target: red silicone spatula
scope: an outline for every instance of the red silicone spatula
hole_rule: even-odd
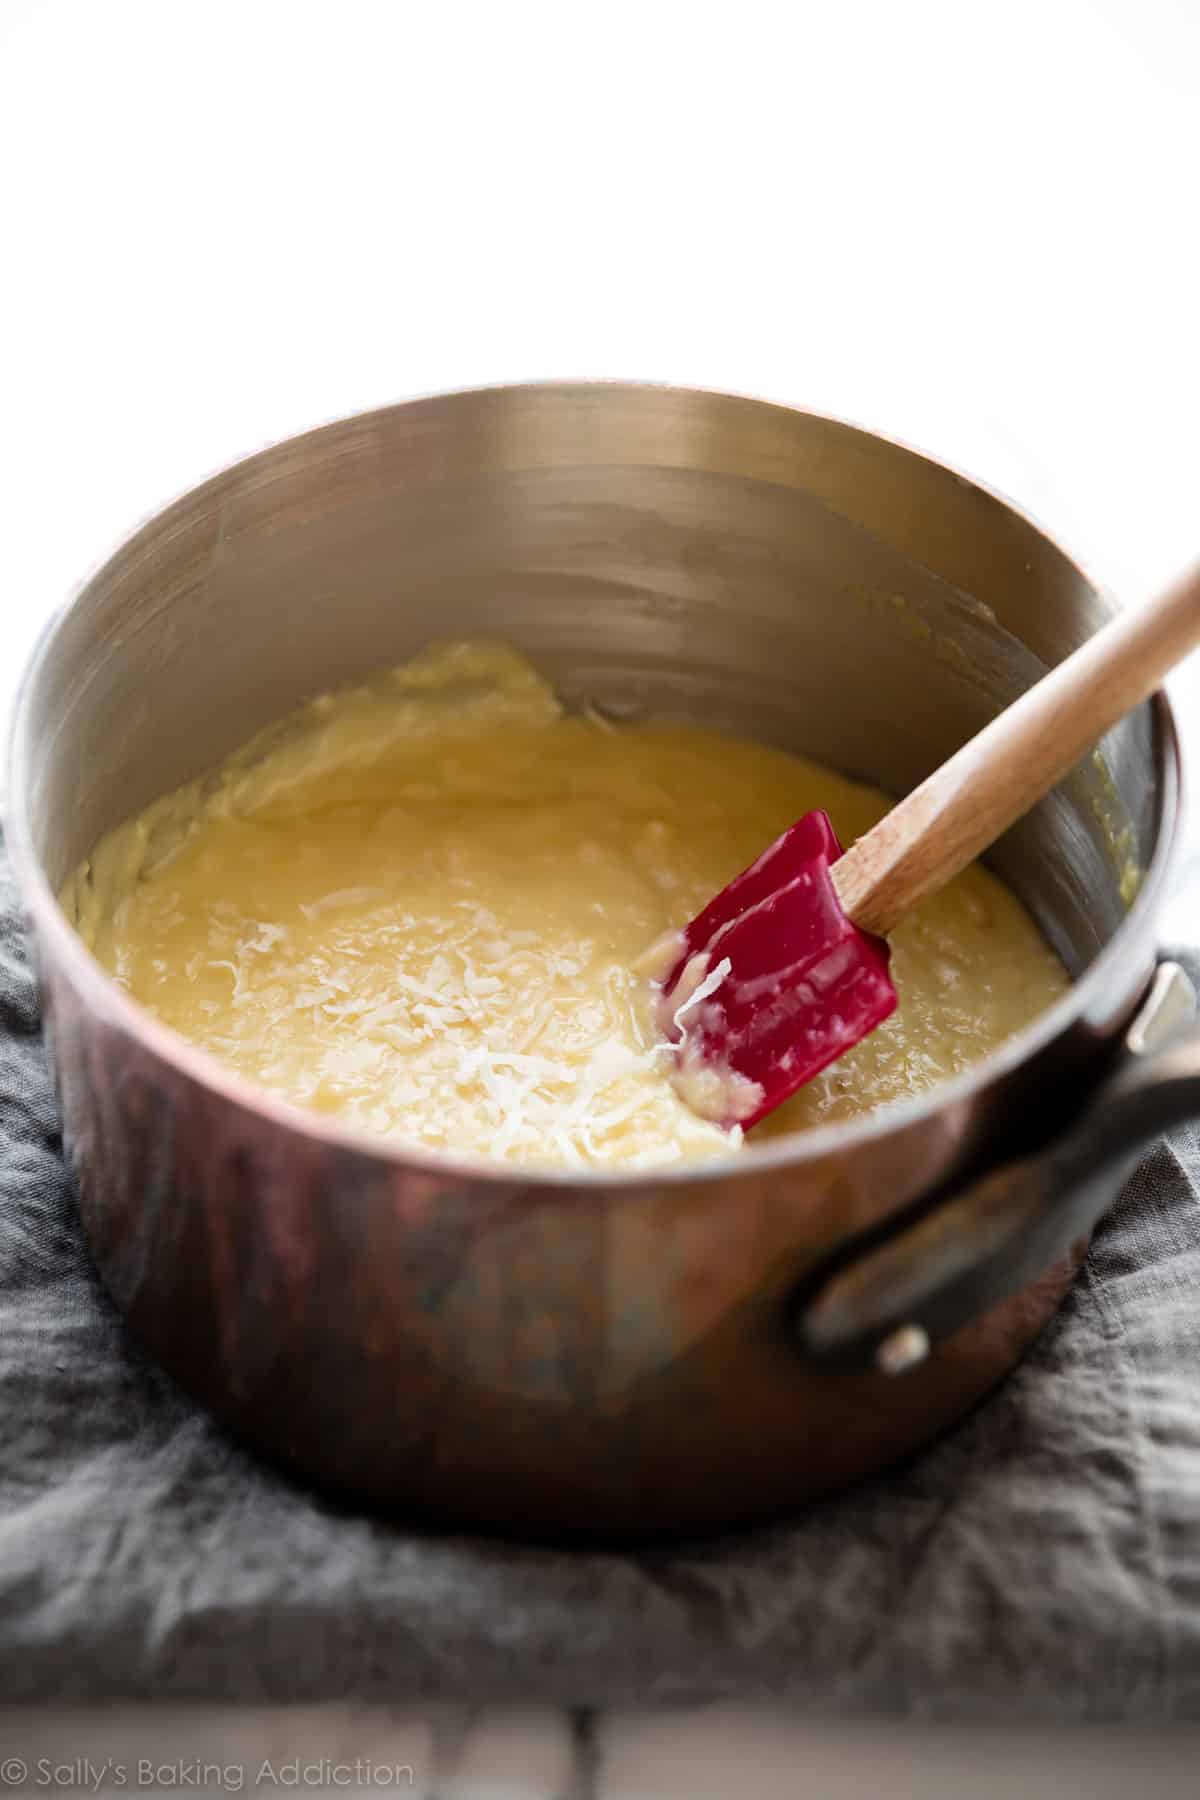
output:
[[[952,879],[1046,793],[1117,720],[1156,690],[1165,674],[1200,641],[1200,563],[1153,601],[1117,617],[998,716],[843,854],[825,814],[810,812],[715,897],[685,929],[657,1000],[658,1024],[676,1050],[676,1084],[697,1111],[726,1125],[752,1126],[882,1022],[897,1006],[885,936],[914,908]]]

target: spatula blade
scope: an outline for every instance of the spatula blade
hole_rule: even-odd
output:
[[[897,995],[889,973],[888,943],[857,928],[842,909],[829,872],[842,850],[825,812],[807,813],[718,894],[684,930],[677,958],[663,982],[657,1005],[659,1027],[676,1049],[676,1083],[695,1108],[726,1126],[749,1128],[867,1035],[896,1009]]]

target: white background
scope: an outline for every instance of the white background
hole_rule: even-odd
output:
[[[229,0],[0,0],[0,697],[40,618],[137,518],[231,457],[338,413],[443,386],[547,375],[626,375],[728,387],[836,412],[915,442],[1010,492],[1132,602],[1200,546],[1200,278],[1200,4],[1186,0],[885,0],[867,3],[579,4]]]
[[[3,184],[5,611],[25,624],[142,512],[235,455],[337,413],[442,386],[546,375],[626,375],[730,387],[846,414],[963,463],[1037,509],[1106,576],[1134,594],[1196,548],[1200,360],[1197,356],[1200,9],[1192,0],[1038,0],[692,4],[494,5],[228,0],[0,0],[0,168]]]

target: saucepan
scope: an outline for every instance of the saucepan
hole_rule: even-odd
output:
[[[618,1175],[531,1172],[361,1136],[260,1092],[147,1016],[91,959],[55,900],[61,882],[107,828],[207,767],[301,700],[454,634],[499,634],[529,653],[570,704],[690,718],[796,749],[899,795],[1109,616],[1112,602],[1044,532],[993,493],[905,447],[832,419],[743,398],[651,385],[549,383],[442,395],[351,418],[268,449],[207,481],[144,525],[86,582],[45,633],[23,683],[12,742],[10,843],[38,952],[68,1152],[96,1265],[134,1330],[173,1374],[245,1441],[299,1477],[389,1513],[533,1536],[625,1538],[714,1529],[775,1516],[883,1466],[944,1429],[1003,1377],[1055,1311],[1097,1220],[1141,1147],[1168,1123],[1200,1108],[1200,1050],[1184,1036],[1192,998],[1183,972],[1158,960],[1157,929],[1180,806],[1179,744],[1163,697],[1140,709],[997,847],[991,861],[1034,914],[1075,977],[1068,994],[971,1073],[871,1117],[773,1141],[715,1165]]]

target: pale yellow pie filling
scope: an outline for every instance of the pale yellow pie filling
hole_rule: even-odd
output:
[[[219,771],[158,802],[108,835],[65,886],[63,904],[104,968],[156,1017],[263,1087],[371,1133],[533,1165],[651,1165],[738,1153],[740,1137],[696,1116],[675,1091],[648,1017],[646,976],[636,968],[650,945],[688,918],[802,812],[821,806],[846,844],[886,810],[885,796],[792,755],[690,725],[570,715],[525,659],[501,644],[470,642],[436,647],[394,672],[310,703],[232,757]],[[1021,906],[997,879],[976,865],[895,932],[893,967],[901,1007],[886,1024],[751,1133],[753,1141],[860,1114],[959,1074],[1032,1019],[1064,990],[1068,977]]]

